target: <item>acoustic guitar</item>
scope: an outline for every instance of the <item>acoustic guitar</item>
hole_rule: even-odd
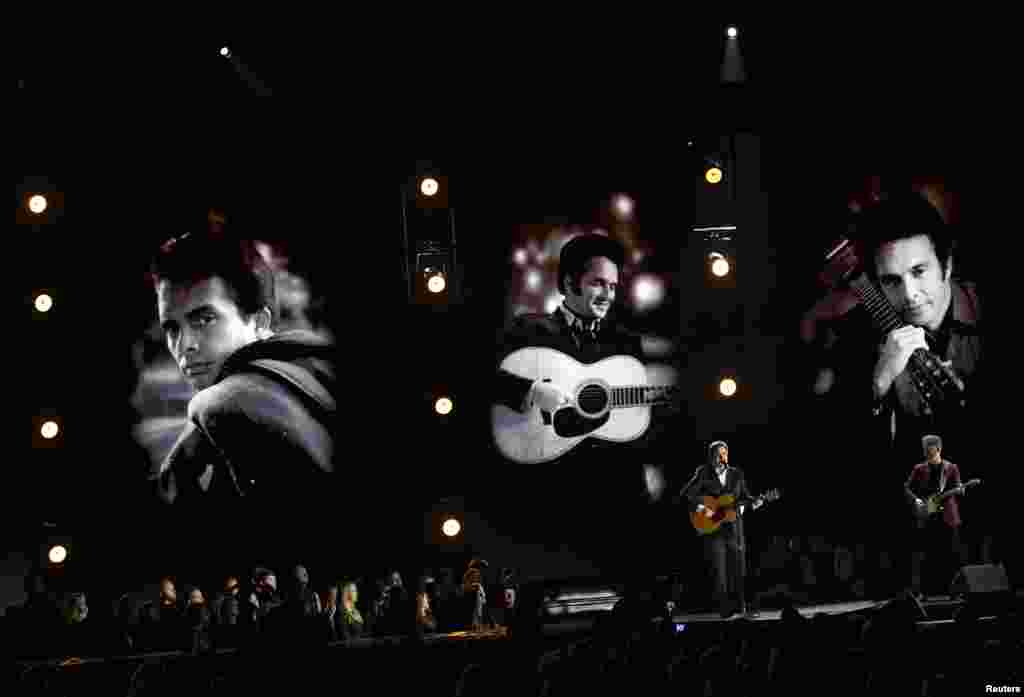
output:
[[[951,497],[958,494],[963,494],[967,488],[977,485],[981,483],[981,479],[972,479],[967,482],[941,493],[938,493],[930,496],[919,505],[915,502],[913,505],[913,510],[915,517],[919,520],[926,520],[931,516],[944,510],[944,502]]]
[[[847,282],[871,317],[876,328],[884,337],[894,330],[906,326],[883,292],[870,281],[864,270],[863,255],[857,243],[848,239],[841,239],[835,243],[827,254],[825,266],[818,278],[824,287],[835,288]],[[964,383],[954,372],[950,363],[942,361],[939,356],[924,349],[916,349],[910,359],[907,369],[913,388],[920,395],[923,413],[927,416],[964,410],[967,403]]]
[[[672,368],[657,364],[646,366],[634,357],[622,355],[608,357],[591,364],[584,364],[559,350],[543,347],[529,347],[512,352],[501,363],[502,369],[524,378],[553,382],[571,395],[571,402],[552,413],[534,407],[522,413],[499,404],[492,405],[492,435],[498,450],[507,458],[518,463],[529,464],[545,463],[556,459],[589,438],[615,442],[627,442],[637,439],[647,431],[651,422],[651,408],[656,405],[673,403],[679,395]]]
[[[705,508],[713,512],[713,516],[708,516],[705,510],[690,512],[691,523],[698,534],[705,535],[713,533],[720,529],[723,523],[736,521],[739,515],[739,510],[740,505],[752,507],[756,502],[766,503],[776,500],[782,496],[778,489],[774,489],[756,497],[739,498],[729,495],[717,497],[711,496],[705,496],[702,501]]]

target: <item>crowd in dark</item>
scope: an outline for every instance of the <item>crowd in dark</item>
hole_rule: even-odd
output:
[[[459,579],[450,567],[437,574],[425,569],[411,586],[405,583],[400,572],[394,569],[368,583],[352,578],[335,583],[313,584],[306,566],[296,565],[285,578],[266,568],[255,568],[250,575],[228,575],[215,593],[195,585],[180,584],[170,577],[161,578],[156,597],[141,598],[128,593],[109,603],[91,604],[85,592],[49,593],[42,573],[26,576],[26,602],[8,609],[0,627],[7,655],[22,659],[76,658],[177,651],[200,654],[227,647],[243,648],[254,642],[278,639],[305,644],[321,644],[363,637],[420,635],[482,629],[505,621],[504,614],[513,610],[517,585],[512,570],[503,568],[496,576],[485,571],[488,562],[474,558]]]

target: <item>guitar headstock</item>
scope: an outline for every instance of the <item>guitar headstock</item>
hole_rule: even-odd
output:
[[[781,492],[777,489],[773,489],[764,493],[757,498],[761,499],[765,503],[777,500],[781,497]]]
[[[830,247],[825,257],[825,264],[817,279],[825,288],[834,289],[838,287],[863,268],[864,259],[858,244],[854,241],[846,238],[837,239]]]
[[[975,478],[974,478],[963,484],[963,487],[966,488],[977,485],[981,483],[981,479]]]

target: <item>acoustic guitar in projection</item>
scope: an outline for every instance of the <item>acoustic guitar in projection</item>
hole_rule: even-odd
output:
[[[870,316],[876,328],[883,337],[893,330],[906,326],[895,309],[881,290],[871,282],[864,271],[864,256],[856,242],[848,239],[839,239],[826,255],[825,268],[819,273],[819,280],[825,287],[833,289],[843,283],[848,283]],[[967,405],[964,382],[954,373],[950,362],[945,362],[935,354],[920,348],[914,351],[907,366],[907,373],[915,390],[921,399],[923,413],[928,416],[961,412]]]
[[[551,413],[534,407],[523,413],[499,404],[492,405],[492,432],[497,449],[508,459],[523,464],[545,463],[556,459],[590,437],[615,442],[627,442],[637,439],[646,432],[651,422],[651,409],[654,405],[672,403],[678,395],[674,370],[669,366],[661,364],[645,365],[635,358],[624,355],[611,356],[587,365],[556,349],[529,347],[511,352],[499,367],[515,375],[533,380],[549,381],[571,394],[571,402]]]

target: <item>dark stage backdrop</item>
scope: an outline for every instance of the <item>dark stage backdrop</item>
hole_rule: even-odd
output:
[[[409,303],[401,262],[401,183],[415,173],[416,162],[398,160],[325,173],[297,157],[270,167],[219,170],[209,166],[187,178],[154,171],[52,176],[44,184],[64,197],[45,225],[16,225],[11,266],[20,291],[10,399],[34,434],[22,441],[2,494],[10,559],[36,560],[53,523],[74,542],[66,573],[74,586],[138,588],[164,572],[211,584],[285,530],[301,529],[282,564],[305,560],[317,576],[372,573],[389,563],[411,571],[442,553],[427,529],[440,509],[452,509],[470,521],[464,542],[439,555],[457,565],[474,550],[538,576],[597,572],[646,559],[649,569],[700,572],[699,548],[682,512],[668,501],[703,459],[708,441],[723,438],[757,490],[782,487],[784,498],[758,513],[752,545],[773,536],[827,535],[839,539],[889,545],[908,521],[894,497],[912,463],[889,461],[845,407],[814,391],[818,356],[800,339],[800,318],[821,292],[814,282],[829,240],[846,230],[849,200],[863,194],[878,166],[839,151],[832,167],[801,183],[785,149],[747,133],[728,143],[715,136],[699,139],[699,150],[731,149],[738,185],[721,218],[739,227],[736,283],[730,288],[710,287],[704,270],[707,248],[691,231],[700,195],[701,162],[683,135],[655,153],[494,159],[483,156],[434,161],[450,179],[462,282],[455,302],[441,310]],[[155,303],[143,271],[158,242],[206,223],[210,207],[223,211],[232,227],[253,231],[278,264],[289,310],[287,322],[329,333],[336,339],[346,387],[337,439],[344,461],[331,492],[336,503],[312,511],[297,501],[286,509],[243,519],[223,519],[157,503],[143,477],[179,427],[187,398],[154,332]],[[686,406],[653,426],[640,448],[591,476],[601,487],[546,489],[552,466],[511,465],[492,446],[488,391],[498,330],[518,311],[549,309],[555,280],[553,259],[565,238],[595,229],[622,240],[632,253],[615,313],[638,330],[675,340],[681,349],[673,361]],[[985,198],[953,176],[939,179],[948,211],[967,233],[961,267],[983,277]],[[983,450],[953,454],[965,472],[1007,486],[1012,479]],[[995,526],[979,496],[965,506],[975,554]],[[647,306],[630,298],[640,279],[662,283],[662,299]],[[729,401],[715,396],[718,378],[726,372],[738,376],[739,392]],[[55,443],[37,438],[39,420],[56,415],[63,429]],[[26,307],[38,291],[51,292],[57,304],[44,318]],[[456,409],[442,420],[431,409],[440,393],[452,395]],[[628,194],[634,205],[628,221],[614,215],[615,195]],[[574,535],[549,534],[561,516]],[[588,520],[602,534],[587,536]]]

